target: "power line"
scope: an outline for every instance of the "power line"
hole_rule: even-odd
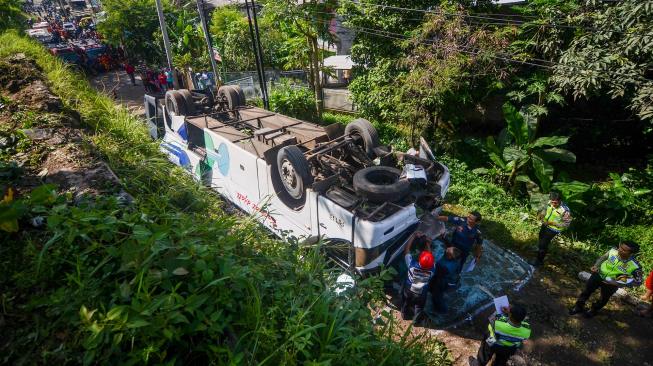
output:
[[[492,20],[502,22],[507,19],[492,17],[487,17],[480,15],[472,15],[459,12],[448,12],[440,9],[434,10],[411,8],[380,4],[369,2],[364,3],[356,3],[356,6],[363,7],[367,5],[387,9],[402,11],[410,11],[431,14],[460,16],[473,19],[486,20]],[[557,25],[549,23],[533,24],[533,22],[528,22],[517,20],[518,21],[505,22],[506,25],[517,25],[532,24],[538,26],[554,28],[581,29],[590,32],[595,32],[601,29],[591,27],[567,25],[563,25],[561,24]],[[617,31],[612,31],[612,33],[627,34],[651,35],[651,32],[639,33],[640,32]],[[488,15],[488,13],[481,13],[484,15]]]
[[[378,29],[374,29],[362,27],[349,27],[345,28],[331,24],[327,22],[315,19],[307,19],[312,20],[344,30],[350,29],[360,31],[360,32],[384,38],[406,41],[411,41],[411,38],[401,34]],[[489,57],[508,62],[550,69],[552,66],[514,59],[507,57],[492,55],[486,55]],[[475,52],[453,46],[455,49],[461,52],[477,56],[481,54],[480,52]],[[419,44],[430,46],[436,45],[434,42],[413,41]],[[553,64],[551,61],[530,58],[533,60]],[[505,56],[511,56],[510,54]]]

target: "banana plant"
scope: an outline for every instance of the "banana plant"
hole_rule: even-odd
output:
[[[568,142],[568,136],[556,136],[536,137],[537,118],[532,114],[517,110],[512,104],[506,103],[503,107],[504,116],[506,120],[507,126],[496,139],[492,136],[487,137],[485,144],[485,149],[493,163],[507,174],[509,174],[507,184],[512,187],[514,193],[516,193],[520,183],[526,184],[529,189],[537,187],[540,192],[549,192],[552,185],[554,170],[552,163],[556,161],[575,163],[576,157],[572,152],[560,147]],[[531,172],[540,184],[535,184],[529,175]]]

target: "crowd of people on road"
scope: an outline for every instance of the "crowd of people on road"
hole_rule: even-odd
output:
[[[408,240],[404,250],[404,256],[407,273],[400,290],[402,319],[411,321],[418,326],[423,324],[427,299],[431,299],[433,311],[446,314],[447,308],[443,294],[450,289],[457,288],[462,266],[474,266],[480,261],[483,251],[483,240],[479,226],[482,216],[478,211],[470,212],[466,217],[444,216],[435,210],[430,213],[438,221],[447,223],[451,230],[435,239],[417,230]],[[639,245],[632,241],[623,241],[596,260],[591,269],[591,274],[573,307],[569,309],[569,315],[583,314],[587,318],[592,318],[604,307],[619,288],[640,286],[643,281],[643,270],[637,259]],[[531,335],[530,324],[526,321],[527,311],[523,305],[514,303],[498,312],[492,318],[473,364],[486,365],[494,357],[494,365],[504,365]],[[536,258],[528,263],[537,268],[543,265],[551,243],[556,236],[568,229],[572,221],[571,211],[557,192],[551,192],[547,205],[537,214],[541,224],[539,233]],[[647,292],[642,296],[642,300],[649,302],[651,306],[642,306],[638,311],[639,315],[650,318],[653,314],[653,270],[646,281]],[[444,244],[444,253],[437,261],[434,255],[434,243],[436,239]],[[587,310],[586,303],[592,294],[600,289],[600,297]]]
[[[142,83],[144,89],[146,93],[163,93],[173,88],[173,81],[174,75],[172,70],[168,68],[151,67],[142,62],[136,67],[125,61],[124,69],[131,81],[132,85],[136,85],[135,75],[138,74]]]
[[[24,10],[33,15],[27,20],[30,31],[47,30],[46,34],[33,32],[34,36],[40,41],[55,55],[89,73],[94,75],[100,72],[112,70],[116,68],[124,58],[124,53],[122,49],[103,44],[101,35],[96,31],[95,23],[91,17],[79,15],[75,16],[68,10],[51,1],[47,0],[37,5],[30,3],[24,3]]]

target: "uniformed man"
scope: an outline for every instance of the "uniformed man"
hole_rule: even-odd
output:
[[[547,253],[550,244],[554,237],[568,228],[572,220],[569,209],[562,201],[560,194],[556,192],[551,192],[549,198],[548,204],[538,213],[538,217],[542,222],[539,234],[537,259],[530,263],[536,266],[540,266],[544,263],[544,259]]]
[[[435,263],[433,255],[430,250],[430,242],[424,234],[418,231],[411,238],[404,248],[404,257],[408,268],[407,277],[403,284],[401,292],[401,313],[404,320],[412,319],[414,323],[418,323],[422,320],[424,307],[426,303],[428,283],[435,272]],[[416,240],[425,240],[425,247],[420,253],[417,260],[414,259],[410,251],[413,245]]]
[[[469,213],[467,217],[447,216],[438,216],[438,221],[446,222],[454,226],[454,231],[449,243],[444,243],[448,246],[452,246],[460,250],[458,272],[460,272],[470,253],[474,253],[475,260],[479,262],[482,252],[482,241],[481,232],[478,225],[482,218],[480,212],[474,211]]]
[[[503,314],[498,314],[488,325],[488,332],[482,342],[477,354],[477,360],[479,365],[484,366],[488,364],[493,356],[495,356],[494,366],[499,366],[506,365],[511,356],[515,354],[517,350],[521,348],[524,342],[530,338],[531,332],[530,325],[524,320],[526,316],[526,309],[520,305],[514,304],[509,307],[502,308]]]
[[[591,269],[592,273],[586,284],[585,288],[578,298],[574,307],[569,310],[569,315],[574,315],[583,312],[585,317],[590,318],[596,315],[598,311],[606,305],[612,295],[616,292],[619,287],[635,287],[641,285],[643,276],[642,269],[640,265],[634,256],[639,250],[639,245],[631,241],[624,241],[616,248],[611,249],[597,260]],[[601,292],[599,300],[593,303],[589,311],[585,311],[585,304],[595,290],[600,288]]]

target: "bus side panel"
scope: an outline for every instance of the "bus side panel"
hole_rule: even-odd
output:
[[[256,157],[250,153],[235,145],[230,141],[208,129],[204,129],[207,174],[210,181],[210,186],[248,213],[256,212],[256,205],[260,199],[257,181]]]
[[[322,236],[333,239],[341,239],[349,242],[353,242],[352,234],[353,234],[352,226],[354,225],[354,217],[352,213],[323,196],[319,195],[317,199],[317,220],[319,228],[319,235]]]

